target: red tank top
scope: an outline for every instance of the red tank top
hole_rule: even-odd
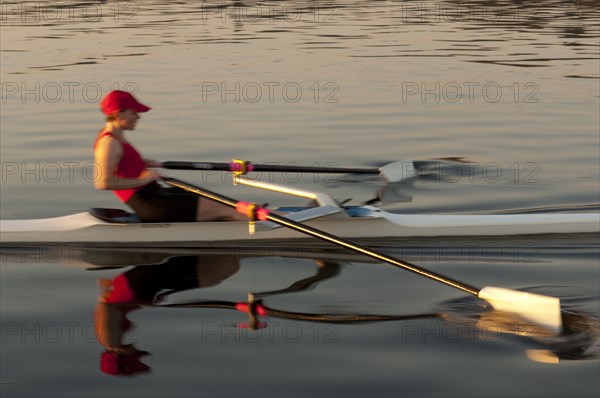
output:
[[[127,142],[122,140],[109,132],[102,132],[97,137],[93,148],[95,148],[99,140],[103,137],[108,135],[112,137],[122,144],[123,151],[123,155],[119,163],[115,172],[118,177],[125,178],[137,178],[146,167],[144,161],[139,153],[132,145]],[[113,193],[124,203],[128,201],[134,193],[144,187],[140,187],[120,190],[113,190]]]

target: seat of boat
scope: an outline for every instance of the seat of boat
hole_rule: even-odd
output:
[[[121,209],[105,208],[90,208],[89,213],[95,217],[103,221],[111,223],[125,224],[136,223],[140,223],[141,221],[135,213],[131,213]]]

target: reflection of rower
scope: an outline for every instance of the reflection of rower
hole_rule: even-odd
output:
[[[141,362],[141,358],[149,353],[139,350],[132,344],[125,344],[125,335],[133,329],[134,325],[127,317],[128,313],[140,308],[144,305],[151,305],[157,302],[167,289],[171,292],[198,288],[215,286],[234,274],[239,270],[238,258],[225,256],[190,256],[186,257],[173,257],[163,264],[154,266],[138,266],[110,280],[100,280],[100,295],[95,313],[95,321],[98,340],[106,349],[101,358],[100,370],[111,375],[131,376],[151,371],[150,367]]]
[[[148,352],[139,350],[132,344],[125,344],[123,341],[126,334],[134,328],[133,323],[127,319],[127,314],[132,311],[141,307],[137,305],[124,303],[113,303],[112,298],[107,297],[105,302],[99,302],[96,308],[95,315],[95,320],[98,342],[106,348],[105,352],[101,355],[100,368],[104,373],[112,375],[131,376],[140,373],[145,373],[150,371],[150,367],[141,362],[141,358],[149,353]]]
[[[252,329],[268,327],[261,319],[267,317],[321,323],[351,324],[388,321],[403,321],[421,319],[437,319],[455,325],[459,332],[465,331],[468,338],[489,338],[490,333],[496,337],[508,334],[519,334],[519,341],[527,346],[526,353],[530,359],[543,362],[557,362],[561,359],[579,360],[598,357],[598,320],[585,314],[564,314],[564,332],[556,336],[547,333],[530,322],[499,311],[482,310],[480,303],[470,297],[450,301],[444,304],[443,313],[434,313],[410,315],[292,312],[267,306],[261,299],[269,296],[308,290],[320,282],[336,276],[340,271],[340,262],[317,260],[318,270],[314,275],[298,281],[283,289],[249,294],[248,302],[217,301],[211,300],[161,304],[163,299],[177,292],[202,287],[214,286],[239,270],[238,257],[220,255],[173,257],[161,265],[136,267],[109,281],[103,281],[105,291],[98,305],[96,316],[100,343],[108,349],[103,355],[101,369],[107,373],[117,375],[132,375],[147,372],[151,369],[139,360],[147,353],[123,342],[124,336],[133,326],[126,318],[127,313],[145,305],[175,308],[211,308],[237,310],[249,315],[249,323],[244,325]]]

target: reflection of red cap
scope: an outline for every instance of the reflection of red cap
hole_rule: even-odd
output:
[[[151,108],[137,101],[133,95],[126,91],[114,90],[109,93],[102,101],[100,104],[101,109],[104,114],[108,115],[118,111],[129,109],[139,113],[149,111]]]
[[[150,372],[151,368],[147,365],[141,362],[140,358],[148,353],[142,352],[128,356],[119,355],[113,352],[106,351],[101,355],[100,366],[100,370],[107,374],[115,376],[132,376],[139,373],[145,373]]]

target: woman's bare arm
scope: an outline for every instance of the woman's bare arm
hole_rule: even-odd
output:
[[[117,140],[108,136],[100,139],[97,144],[95,151],[94,184],[95,188],[101,190],[117,190],[128,189],[143,186],[160,177],[156,172],[149,170],[145,170],[136,178],[122,178],[116,175],[117,167],[123,155],[123,149]]]

